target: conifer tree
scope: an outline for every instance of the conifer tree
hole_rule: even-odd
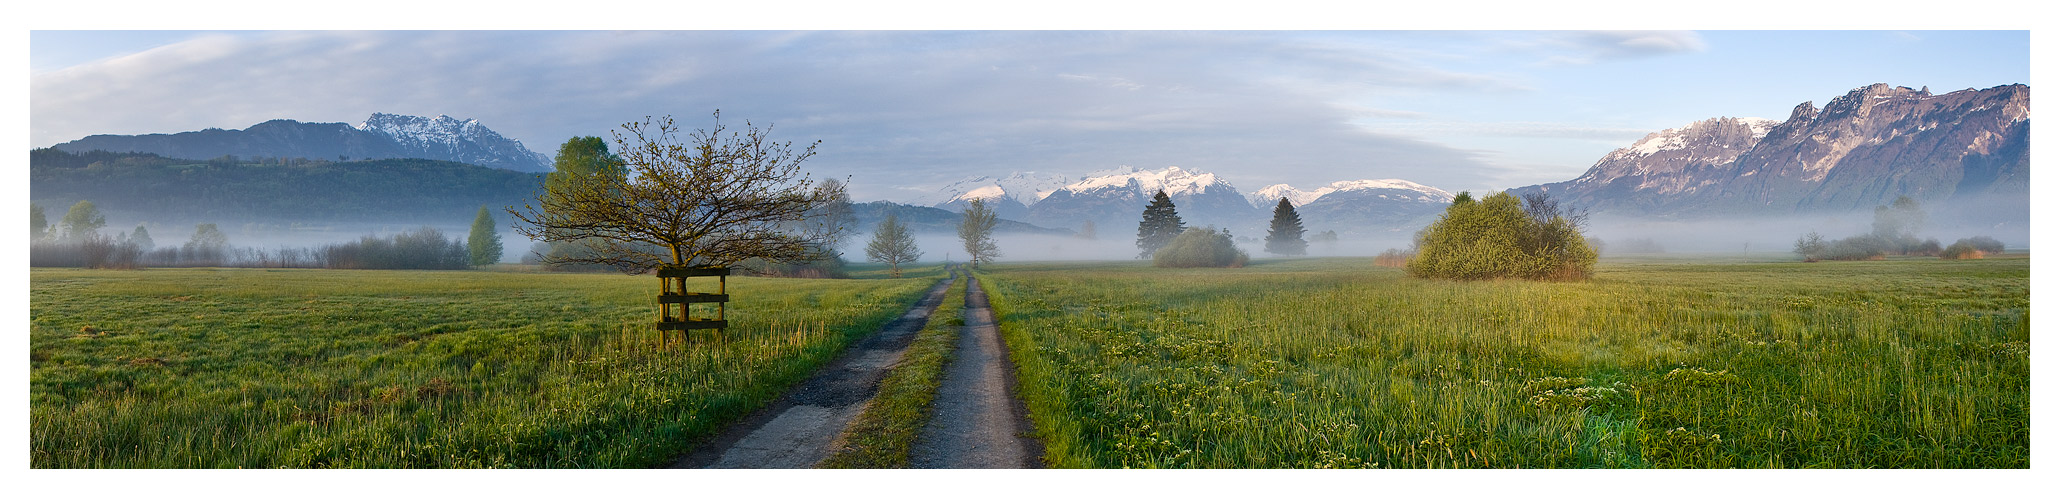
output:
[[[470,264],[474,266],[481,266],[494,264],[500,261],[504,252],[504,248],[496,229],[494,220],[486,207],[482,206],[479,211],[472,226],[467,242]]]
[[[906,225],[900,224],[894,214],[890,214],[879,225],[872,240],[867,244],[866,253],[869,261],[889,264],[892,277],[901,277],[900,264],[914,262],[921,254]]]
[[[1289,256],[1305,255],[1308,244],[1303,238],[1304,230],[1300,217],[1288,200],[1284,196],[1275,207],[1266,242],[1265,251],[1276,255]]]
[[[1150,204],[1144,209],[1138,231],[1137,245],[1141,250],[1138,258],[1150,258],[1156,251],[1170,242],[1185,230],[1184,224],[1177,213],[1176,207],[1164,190],[1160,190],[1154,196]]]

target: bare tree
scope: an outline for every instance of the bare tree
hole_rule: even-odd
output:
[[[972,199],[963,214],[963,218],[958,231],[973,268],[977,268],[981,263],[990,262],[1001,254],[992,237],[992,231],[997,222],[997,214],[980,199]]]
[[[799,166],[816,152],[814,143],[796,152],[789,142],[769,141],[770,128],[757,128],[747,121],[740,132],[724,126],[717,111],[713,129],[698,129],[683,138],[670,116],[625,124],[614,135],[624,172],[599,171],[568,178],[540,192],[535,204],[509,212],[521,222],[516,231],[530,238],[549,242],[591,239],[593,251],[544,257],[545,263],[603,264],[634,274],[662,266],[728,266],[753,257],[781,263],[803,259],[841,234],[841,225],[803,222],[844,193],[841,183],[814,183]]]
[[[923,253],[918,251],[916,243],[909,232],[906,225],[900,224],[894,214],[890,214],[879,224],[873,240],[866,246],[867,260],[889,264],[893,277],[901,277],[900,264],[915,262]]]

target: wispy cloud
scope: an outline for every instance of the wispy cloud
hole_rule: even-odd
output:
[[[1545,50],[1542,65],[1576,65],[1618,60],[1626,60],[1707,51],[1708,45],[1699,33],[1687,31],[1586,31],[1555,33],[1535,40]]]

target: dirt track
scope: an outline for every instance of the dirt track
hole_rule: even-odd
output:
[[[951,280],[936,285],[909,311],[874,334],[856,342],[840,357],[773,403],[736,424],[699,449],[677,460],[672,468],[811,468],[830,454],[832,442],[874,395],[887,368],[897,362],[917,331],[921,330],[941,301],[948,286],[959,281]]]
[[[968,283],[966,298],[966,324],[960,335],[952,362],[948,365],[934,402],[934,412],[929,423],[918,436],[910,454],[911,466],[918,468],[1040,468],[1042,445],[1030,437],[1031,428],[1019,399],[1013,396],[1014,373],[994,320],[986,295],[972,278]]]

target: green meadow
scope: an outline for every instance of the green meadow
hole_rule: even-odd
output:
[[[1240,269],[1161,269],[1144,262],[994,264],[980,270],[1018,370],[1020,389],[1051,467],[1204,468],[2026,468],[2030,455],[2029,257],[2011,255],[1983,260],[1900,259],[1811,263],[1708,259],[1602,260],[1589,282],[1423,281],[1365,259],[1258,260]],[[764,403],[912,305],[943,273],[931,267],[906,278],[834,280],[731,278],[730,331],[663,338],[650,328],[657,279],[609,274],[225,269],[78,270],[31,269],[31,466],[42,468],[391,467],[643,467],[663,465]],[[899,389],[896,421],[920,421],[929,380],[918,375]],[[934,345],[914,356],[939,362],[950,354]]]
[[[30,454],[33,468],[640,467],[663,465],[734,420],[762,405],[839,353],[847,343],[897,317],[943,274],[933,269],[902,279],[823,280],[730,278],[729,328],[720,339],[707,332],[662,338],[651,328],[658,279],[618,275],[493,272],[216,269],[83,270],[36,268],[30,272]]]
[[[1361,259],[1259,260],[1242,269],[1159,269],[1144,263],[992,265],[984,278],[1018,368],[1023,394],[1051,465],[1059,467],[1230,468],[2026,468],[2030,456],[2029,258],[1946,261],[1927,258],[1822,263],[1671,260],[1603,260],[1590,282],[1424,281]]]

